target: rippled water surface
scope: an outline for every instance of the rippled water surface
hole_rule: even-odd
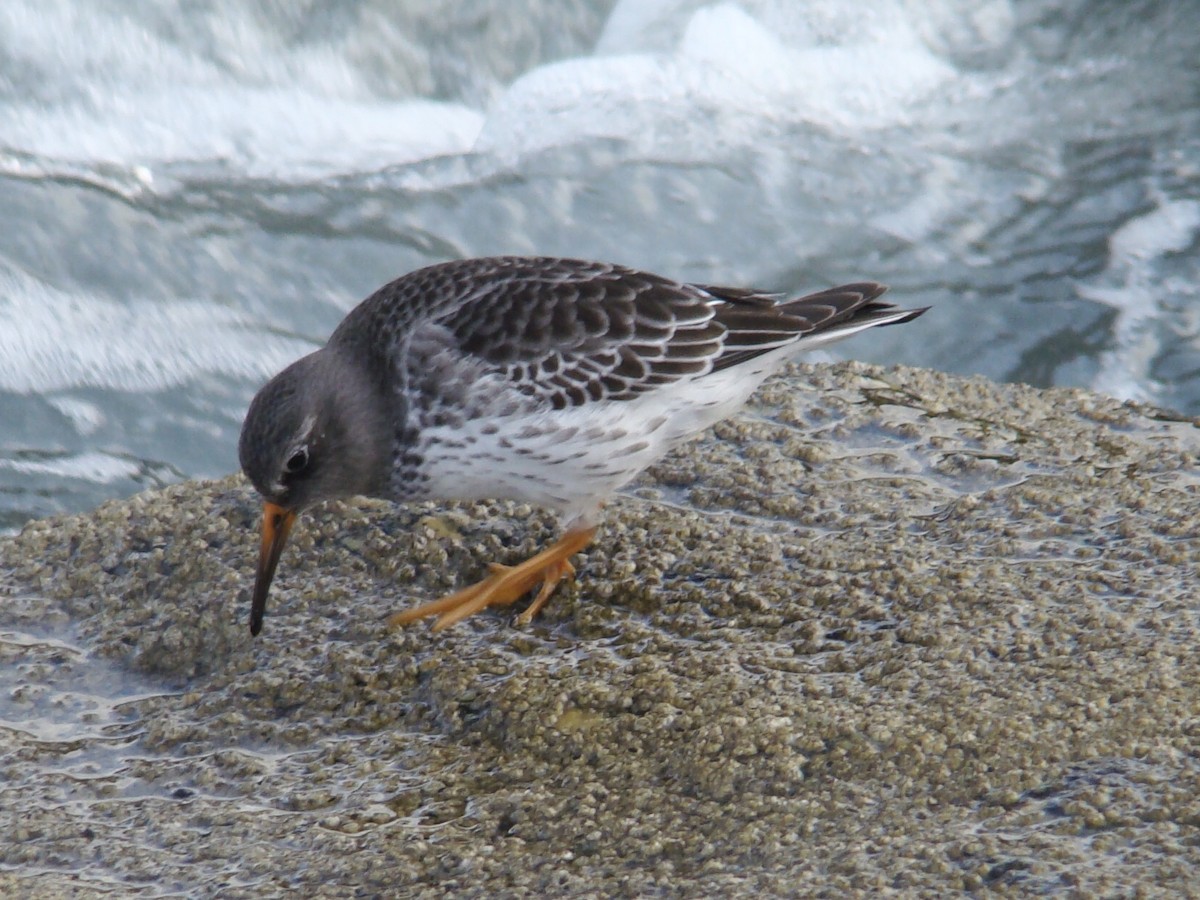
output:
[[[1190,3],[1059,0],[852,4],[844,0],[712,2],[331,2],[265,6],[237,1],[88,3],[7,0],[0,9],[0,283],[0,529],[170,481],[233,471],[237,431],[248,399],[267,376],[320,342],[357,299],[406,270],[450,257],[495,253],[551,253],[610,259],[686,278],[802,291],[852,277],[885,280],[902,303],[936,305],[919,324],[866,336],[834,352],[1047,385],[1080,385],[1200,414],[1200,129],[1197,9]]]

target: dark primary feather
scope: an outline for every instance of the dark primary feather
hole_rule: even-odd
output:
[[[726,368],[812,333],[897,312],[893,305],[876,301],[886,288],[874,282],[848,285],[792,300],[752,290],[687,284],[616,265],[557,258],[496,257],[444,263],[413,272],[381,288],[353,311],[329,340],[331,344],[369,340],[372,346],[354,349],[396,357],[401,347],[415,337],[446,336],[456,351],[476,359],[509,379],[522,392],[560,409],[599,399],[626,400],[690,375]]]
[[[790,300],[782,300],[780,295],[710,286],[702,288],[728,303],[717,308],[716,319],[729,331],[721,356],[714,363],[714,370],[724,369],[746,361],[769,350],[792,342],[801,336],[832,330],[843,324],[868,322],[897,312],[895,305],[876,300],[887,290],[886,286],[875,282],[863,282],[844,285]],[[925,310],[914,310],[911,319]]]

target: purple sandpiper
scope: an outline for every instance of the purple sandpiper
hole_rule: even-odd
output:
[[[540,591],[517,621],[529,622],[563,579],[575,576],[569,559],[593,539],[604,500],[681,442],[738,410],[762,381],[793,355],[877,326],[908,322],[925,312],[879,301],[886,287],[870,282],[849,284],[794,299],[752,290],[684,283],[618,265],[559,258],[494,257],[453,261],[416,270],[380,288],[347,315],[324,347],[295,362],[267,383],[250,404],[238,444],[241,467],[265,500],[260,551],[250,622],[251,634],[260,632],[269,586],[297,513],[327,499],[363,495],[396,501],[509,499],[557,510],[566,528],[558,541],[517,566],[492,565],[488,577],[451,595],[390,616],[390,627],[436,615],[435,629],[447,627],[488,606],[510,604],[540,584]]]

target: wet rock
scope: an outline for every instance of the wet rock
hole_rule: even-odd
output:
[[[912,369],[800,366],[759,392],[754,408],[665,460],[611,505],[597,541],[578,559],[579,583],[562,589],[532,627],[513,628],[508,611],[487,611],[445,633],[383,630],[385,615],[481,576],[488,561],[516,562],[554,537],[554,519],[521,504],[399,507],[366,501],[332,504],[303,516],[282,562],[261,637],[250,639],[246,621],[257,543],[255,497],[239,478],[188,484],[106,505],[87,515],[32,523],[0,546],[7,716],[0,804],[21,823],[21,839],[0,846],[0,891],[72,896],[83,882],[261,897],[306,892],[723,896],[1010,889],[1108,894],[1187,887],[1197,871],[1200,719],[1196,534],[1200,533],[1200,426],[1163,412],[1075,391],[1040,391]]]

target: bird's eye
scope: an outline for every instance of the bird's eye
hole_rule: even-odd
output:
[[[306,447],[300,447],[293,452],[286,462],[284,467],[287,474],[297,474],[307,467],[309,460],[309,455]]]

